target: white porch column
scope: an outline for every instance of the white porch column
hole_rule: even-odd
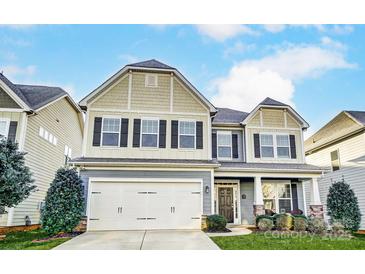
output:
[[[311,180],[310,187],[310,196],[309,213],[311,217],[315,217],[322,218],[324,217],[323,210],[323,206],[321,201],[320,198],[319,188],[318,179],[317,177],[313,177]]]
[[[257,176],[255,177],[254,178],[254,205],[253,203],[254,214],[255,216],[259,215],[263,215],[265,214],[264,209],[263,195],[262,190],[262,186],[261,177]]]

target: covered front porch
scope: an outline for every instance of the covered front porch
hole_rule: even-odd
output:
[[[228,222],[232,224],[238,224],[251,225],[255,224],[255,216],[264,214],[271,215],[277,213],[282,213],[303,214],[307,216],[323,216],[323,207],[319,197],[318,183],[317,179],[319,174],[308,176],[309,175],[280,174],[253,174],[235,173],[233,174],[223,174],[226,176],[215,176],[214,183],[214,213],[225,216]]]

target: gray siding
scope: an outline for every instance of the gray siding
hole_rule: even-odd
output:
[[[4,91],[1,87],[0,89],[0,108],[20,108],[20,106]]]
[[[241,198],[240,196],[241,202],[241,216],[242,224],[254,224],[253,206],[254,200],[254,183],[252,182],[241,182],[240,185],[240,190]],[[246,199],[242,199],[242,194],[246,195]]]
[[[237,134],[238,136],[238,158],[233,159],[230,161],[236,162],[240,162],[245,161],[244,146],[244,142],[243,131],[241,130],[226,130],[232,132],[232,134]],[[212,129],[212,133],[216,133],[218,131],[225,131],[225,129],[223,128],[221,129]]]
[[[208,194],[203,191],[203,214],[207,215],[211,214],[211,176],[210,172],[206,171],[142,171],[138,170],[134,171],[116,170],[86,170],[80,172],[80,175],[85,184],[85,197],[87,194],[89,179],[91,177],[114,178],[146,178],[146,182],[150,178],[176,178],[180,179],[185,178],[198,178],[203,180],[203,190],[208,185],[210,190]]]

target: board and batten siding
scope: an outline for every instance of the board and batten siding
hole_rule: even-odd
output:
[[[202,196],[203,194],[203,215],[211,215],[211,193],[206,193],[204,190],[207,185],[211,189],[211,171],[165,171],[157,170],[152,171],[130,170],[81,170],[80,175],[84,183],[85,187],[85,196],[87,201],[88,186],[90,177],[109,178],[139,178],[146,179],[145,183],[152,178],[159,178],[164,179],[168,178],[175,179],[202,179],[203,181]]]
[[[22,126],[22,121],[23,123],[22,116],[23,114],[20,112],[2,112],[0,109],[0,118],[3,118],[8,119],[11,121],[15,121],[19,124],[17,124],[16,135],[16,141],[19,142],[21,134]]]
[[[344,181],[350,185],[358,199],[359,206],[362,214],[361,229],[365,229],[365,164],[358,161],[357,159],[365,156],[365,133],[361,133],[329,146],[315,152],[306,156],[307,163],[330,169],[331,167],[331,162],[330,153],[338,149],[340,162],[340,170],[327,172],[319,180],[319,186],[321,202],[324,204],[324,211],[327,212],[326,203],[328,191],[332,183],[344,179]],[[328,217],[326,213],[325,217],[328,221]],[[306,187],[307,191],[309,192],[309,187]]]
[[[238,154],[238,158],[233,158],[233,156],[231,160],[223,160],[225,161],[242,162],[245,160],[244,145],[244,131],[239,129],[235,130],[227,130],[227,129],[223,127],[219,128],[220,127],[214,127],[216,128],[212,129],[212,133],[216,133],[219,131],[227,131],[237,135],[237,142]],[[217,158],[218,156],[218,150],[217,152]],[[221,160],[219,161],[224,161],[222,160]]]
[[[13,215],[13,221],[11,225],[24,225],[24,219],[27,214],[29,216],[33,224],[39,223],[40,214],[39,203],[44,201],[47,191],[54,178],[56,172],[60,167],[64,166],[65,160],[64,152],[66,145],[72,149],[72,157],[76,157],[81,155],[82,138],[82,131],[79,119],[78,114],[75,110],[65,98],[57,101],[45,108],[39,111],[36,115],[28,116],[26,135],[24,147],[24,151],[27,152],[26,157],[26,165],[30,168],[37,187],[37,191],[32,193],[27,199],[14,208]],[[56,146],[39,136],[39,128],[42,127],[46,130],[54,135],[58,140]]]
[[[0,108],[15,108],[20,109],[21,107],[5,92],[0,86]]]

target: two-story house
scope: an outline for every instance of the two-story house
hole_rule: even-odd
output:
[[[167,229],[199,229],[204,215],[218,213],[224,215],[230,223],[254,223],[254,214],[264,214],[264,208],[279,212],[301,209],[307,213],[307,206],[313,209],[321,208],[317,179],[321,173],[319,168],[305,164],[303,141],[303,132],[309,125],[289,106],[267,98],[250,113],[214,107],[177,69],[155,60],[127,65],[83,99],[80,104],[86,115],[82,156],[71,161],[79,169],[86,186],[88,230]]]
[[[319,166],[326,170],[325,174],[320,178],[319,183],[320,197],[326,213],[326,203],[329,187],[335,182],[343,180],[350,185],[358,199],[359,206],[363,217],[365,213],[365,155],[365,111],[343,111],[335,117],[305,141],[306,158],[309,163]],[[365,229],[365,218],[362,218],[360,229]]]
[[[25,225],[25,216],[28,216],[33,224],[39,223],[40,215],[40,211],[44,201],[46,193],[53,179],[57,169],[65,165],[67,159],[81,155],[82,138],[83,130],[83,121],[82,112],[80,108],[64,90],[58,87],[39,86],[14,84],[0,72],[0,135],[18,143],[19,150],[26,152],[25,159],[25,164],[29,167],[34,179],[37,190],[30,195],[27,199],[15,207],[5,209],[6,214],[0,214],[0,226],[4,226]]]

